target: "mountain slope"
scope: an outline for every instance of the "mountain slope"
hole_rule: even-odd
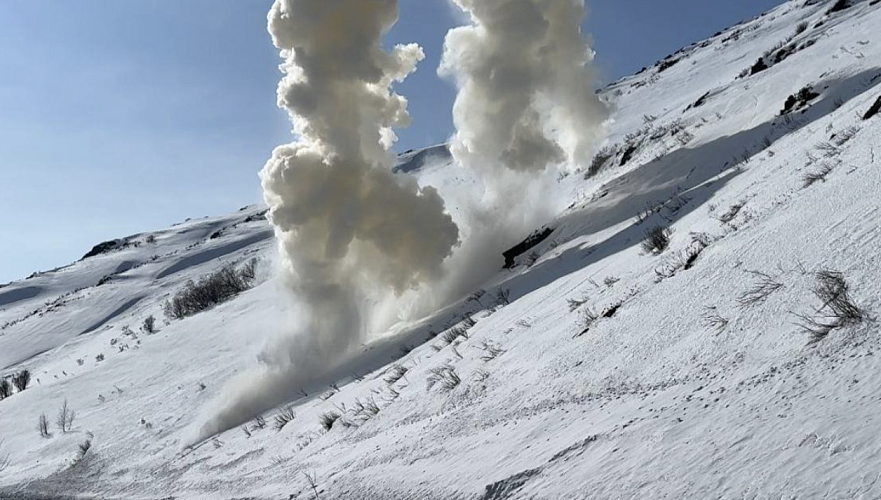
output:
[[[226,381],[250,366],[259,340],[279,330],[274,320],[293,313],[272,271],[273,237],[259,207],[127,238],[78,263],[0,288],[0,365],[5,376],[26,368],[34,373],[33,387],[0,401],[0,459],[9,454],[9,465],[0,475],[0,497],[79,494],[108,498],[312,498],[312,480],[322,498],[502,499],[507,498],[881,498],[881,424],[877,388],[881,382],[879,327],[873,318],[881,308],[877,264],[881,258],[881,163],[873,149],[881,137],[881,116],[862,118],[881,94],[881,4],[866,0],[830,13],[833,2],[794,1],[685,49],[638,74],[610,85],[600,95],[614,110],[606,144],[592,165],[559,180],[556,194],[571,205],[548,225],[554,233],[488,282],[478,300],[464,300],[415,325],[366,346],[364,355],[292,403],[296,418],[276,432],[271,411],[264,429],[252,424],[187,448],[194,426]],[[162,303],[186,283],[226,264],[238,264],[258,256],[258,286],[206,312],[162,325],[154,335],[136,331],[146,316],[162,317]],[[439,147],[407,155],[397,170],[450,194],[470,179]],[[830,325],[828,301],[814,295],[827,271],[841,272],[850,299],[867,314],[822,332],[810,319]],[[35,427],[43,411],[52,421],[65,399],[78,413],[71,432],[41,438]],[[656,255],[640,248],[647,229],[657,225],[670,229],[669,247]],[[75,465],[76,449],[91,432],[93,448]]]

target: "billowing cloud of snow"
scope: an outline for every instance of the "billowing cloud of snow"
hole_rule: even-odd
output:
[[[396,138],[391,128],[408,126],[407,100],[391,91],[391,85],[409,75],[424,56],[417,44],[400,45],[389,51],[382,50],[381,37],[398,20],[397,0],[276,0],[268,15],[268,29],[285,62],[280,66],[285,75],[278,88],[278,104],[291,116],[297,141],[277,148],[261,173],[264,195],[277,236],[285,278],[303,306],[296,331],[266,348],[259,373],[247,374],[232,383],[218,409],[200,431],[201,438],[236,425],[269,408],[290,400],[302,386],[315,381],[359,346],[370,320],[367,309],[382,296],[402,294],[442,275],[444,262],[459,240],[459,232],[436,189],[419,186],[413,178],[391,174],[394,156],[388,151]]]
[[[591,87],[593,51],[579,26],[585,15],[584,0],[451,0],[470,16],[471,24],[451,30],[447,35],[440,73],[454,79],[460,90],[454,108],[455,133],[451,144],[454,157],[467,166],[497,172],[499,165],[518,172],[542,172],[550,166],[585,164],[589,160],[607,112]]]
[[[457,218],[462,234],[463,245],[447,263],[449,271],[441,285],[435,288],[447,296],[468,292],[497,270],[503,261],[501,253],[564,209],[561,197],[552,195],[560,174],[586,166],[603,132],[608,111],[593,90],[593,51],[580,26],[586,14],[584,0],[451,0],[470,20],[469,24],[451,30],[446,37],[443,58],[439,73],[455,82],[459,90],[453,112],[456,130],[451,140],[450,148],[456,162],[472,171],[480,181],[475,193],[443,193],[449,205],[461,207]]]
[[[584,0],[452,0],[472,22],[448,33],[440,73],[456,81],[459,91],[453,112],[456,131],[450,145],[456,163],[474,172],[479,183],[440,195],[436,189],[419,185],[413,177],[392,174],[394,128],[408,125],[407,101],[390,89],[412,72],[424,53],[414,44],[383,50],[380,38],[397,21],[397,0],[276,0],[268,16],[269,31],[284,60],[277,102],[292,118],[297,141],[277,148],[261,173],[265,199],[278,240],[285,285],[296,297],[297,314],[283,320],[285,332],[263,350],[259,369],[234,378],[199,433],[200,439],[242,423],[262,411],[294,399],[301,389],[327,382],[323,379],[357,354],[367,335],[396,321],[425,315],[474,290],[501,267],[502,252],[562,210],[552,188],[560,172],[586,165],[600,133],[607,112],[592,90],[592,51],[579,26],[585,14]],[[456,207],[456,221],[445,209],[445,202]]]

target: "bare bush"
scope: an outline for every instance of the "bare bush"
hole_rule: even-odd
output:
[[[804,188],[809,187],[818,182],[825,182],[828,175],[832,173],[834,166],[828,163],[821,164],[820,170],[805,173],[802,177],[803,185]]]
[[[729,319],[722,317],[718,312],[717,307],[707,307],[703,315],[702,319],[704,326],[715,329],[719,332],[724,331],[727,327],[729,323]]]
[[[352,410],[355,417],[364,420],[368,420],[377,415],[380,411],[380,409],[373,397],[362,400],[356,400]]]
[[[244,280],[252,284],[256,279],[258,262],[258,258],[252,258],[247,262],[245,263],[239,271],[240,277]]]
[[[774,61],[773,54],[783,48],[787,44],[789,40],[783,40],[763,52],[761,60],[773,63]]]
[[[738,303],[743,307],[759,304],[765,301],[770,295],[784,286],[783,283],[777,281],[768,274],[757,271],[746,271],[756,278],[755,284],[738,298]]]
[[[746,165],[750,163],[752,159],[752,153],[748,149],[744,149],[740,155],[734,157],[732,161],[732,165],[734,169],[740,170]]]
[[[728,224],[735,220],[742,210],[746,204],[745,200],[734,204],[730,206],[728,210],[723,214],[718,217],[718,220],[724,224]]]
[[[0,401],[12,395],[12,384],[5,378],[0,378]]]
[[[92,443],[91,439],[87,439],[78,445],[77,455],[75,460],[75,464],[79,463],[85,458],[87,454],[92,448]]]
[[[484,307],[484,306],[481,300],[486,293],[486,291],[482,289],[478,289],[478,290],[474,292],[468,297],[467,302],[472,302],[476,303],[479,307]]]
[[[475,325],[476,327],[476,321],[469,315],[465,315],[463,318],[461,323],[465,329],[469,329],[474,327]]]
[[[595,155],[585,175],[585,179],[592,177],[604,169],[605,166],[608,161],[618,153],[617,148],[606,146],[599,150]]]
[[[583,335],[588,332],[595,322],[599,319],[600,315],[598,314],[590,308],[588,308],[583,311],[580,322],[581,331],[573,337],[579,337]]]
[[[280,431],[289,423],[296,419],[296,415],[294,411],[293,407],[289,406],[280,411],[274,418],[274,423],[273,425],[276,431]]]
[[[314,472],[310,475],[309,473],[303,472],[303,476],[304,475],[308,484],[312,490],[314,495],[314,500],[320,500],[317,481],[317,476]]]
[[[468,335],[466,329],[462,327],[453,327],[446,331],[441,337],[444,342],[448,344],[452,344],[455,340],[459,338],[468,339]]]
[[[75,411],[70,408],[66,399],[56,418],[56,427],[63,433],[70,432],[74,420],[76,415]]]
[[[835,134],[833,138],[831,139],[834,144],[839,147],[843,146],[852,140],[859,132],[860,128],[856,126],[850,126]]]
[[[151,315],[144,319],[141,329],[144,333],[148,334],[152,334],[156,333],[155,322],[155,316]]]
[[[504,288],[498,288],[496,295],[496,301],[498,305],[506,305],[510,304],[510,289]]]
[[[643,251],[649,254],[660,254],[668,247],[672,233],[672,231],[668,228],[660,225],[656,225],[646,230],[644,239],[641,245]]]
[[[822,141],[816,144],[815,148],[824,154],[825,157],[830,158],[834,157],[840,154],[840,147],[836,144],[826,141]]]
[[[337,391],[330,389],[324,393],[320,395],[319,394],[319,399],[323,400],[321,401],[326,401],[330,399],[335,395]]]
[[[588,301],[587,300],[587,299],[580,300],[572,299],[567,299],[567,302],[569,309],[570,312],[573,312],[579,308]]]
[[[684,147],[688,145],[695,137],[695,135],[687,130],[683,130],[683,131],[675,136],[680,145]]]
[[[849,286],[842,274],[836,271],[824,270],[816,274],[817,283],[812,291],[821,302],[821,306],[816,311],[816,315],[812,316],[797,314],[801,321],[799,325],[801,329],[810,335],[809,343],[814,344],[823,340],[832,330],[860,323],[868,319],[868,313],[852,300],[849,293]]]
[[[256,430],[259,429],[261,430],[265,428],[266,424],[265,418],[261,415],[257,415],[259,416],[255,417],[254,422],[252,426],[252,430]]]
[[[384,379],[387,384],[391,385],[396,383],[404,377],[408,371],[407,367],[400,365],[393,365],[386,373],[389,375]]]
[[[711,245],[714,239],[709,235],[705,233],[694,233],[692,236],[692,243],[682,252],[680,252],[680,258],[682,261],[682,268],[688,270],[692,268],[703,251]]]
[[[678,252],[659,267],[654,270],[657,277],[657,282],[667,278],[671,278],[676,275],[679,270],[689,270],[695,265],[699,257],[702,253],[712,242],[712,237],[704,233],[693,233],[691,242],[688,247]]]
[[[461,380],[455,369],[452,365],[446,363],[444,364],[429,370],[430,375],[427,379],[427,389],[430,389],[437,385],[443,392],[447,392],[451,391],[461,383]]]
[[[675,262],[666,262],[654,270],[656,277],[655,282],[659,283],[665,279],[672,278],[678,272],[679,268]]]
[[[12,383],[19,393],[26,390],[29,385],[31,378],[31,373],[27,370],[23,370],[12,377]]]
[[[860,322],[866,319],[866,313],[852,301],[849,295],[849,286],[842,273],[829,270],[824,270],[817,273],[816,277],[818,281],[818,285],[814,290],[815,295],[824,302],[822,308],[828,308],[831,312],[833,317],[845,324],[851,324]]]
[[[479,358],[485,362],[489,362],[506,352],[505,350],[496,345],[492,342],[483,338],[479,343],[479,345],[474,347],[484,352]]]
[[[47,438],[51,437],[49,430],[49,422],[47,417],[44,412],[39,416],[38,423],[38,430],[42,438]]]
[[[253,287],[256,277],[257,259],[253,259],[242,267],[238,269],[231,265],[226,266],[218,271],[202,277],[198,282],[189,281],[184,288],[176,293],[173,298],[165,303],[164,310],[166,316],[170,319],[181,319],[198,313],[224,302]]]
[[[341,415],[338,413],[330,411],[322,414],[319,418],[319,422],[322,428],[326,431],[330,431],[332,428],[335,422],[341,418]]]
[[[798,327],[809,336],[808,344],[811,345],[817,344],[827,337],[836,327],[834,324],[826,322],[819,318],[808,315],[798,314],[794,315],[799,318]]]

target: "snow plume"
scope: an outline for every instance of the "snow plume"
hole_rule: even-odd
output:
[[[479,180],[478,192],[470,195],[471,200],[454,203],[449,193],[443,193],[449,205],[465,206],[457,219],[463,234],[463,245],[448,263],[450,273],[443,282],[451,294],[476,287],[503,263],[501,252],[518,242],[562,210],[562,197],[551,194],[561,172],[587,166],[594,148],[600,141],[607,110],[592,89],[592,49],[579,26],[585,15],[584,0],[452,0],[470,19],[470,24],[452,29],[446,38],[440,74],[454,80],[459,90],[453,112],[456,131],[451,140],[451,151],[457,163],[473,171]]]
[[[460,90],[454,108],[454,120],[457,131],[452,142],[452,155],[466,166],[490,171],[494,176],[500,166],[519,172],[542,172],[551,166],[587,164],[607,112],[591,88],[593,51],[579,27],[585,13],[584,0],[452,0],[471,17],[471,25],[454,29],[448,33],[440,73],[455,80]]]
[[[200,431],[202,438],[240,423],[295,396],[299,390],[319,380],[358,348],[371,321],[366,305],[412,290],[442,274],[443,263],[459,240],[458,230],[436,189],[419,186],[414,179],[391,174],[394,157],[388,150],[396,138],[391,128],[409,125],[406,99],[392,92],[390,86],[410,74],[424,56],[417,44],[401,45],[387,52],[381,46],[381,36],[397,21],[397,0],[276,0],[268,15],[268,29],[283,58],[284,77],[278,88],[278,104],[291,115],[297,141],[277,148],[260,174],[265,198],[277,236],[286,283],[294,291],[302,308],[294,331],[265,348],[259,373],[244,375],[232,383],[219,409]]]

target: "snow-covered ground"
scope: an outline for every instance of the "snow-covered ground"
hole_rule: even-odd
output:
[[[873,148],[881,139],[881,116],[861,118],[881,95],[881,3],[867,0],[827,15],[834,2],[797,0],[687,48],[643,72],[610,85],[601,94],[614,110],[597,174],[585,179],[588,167],[559,180],[557,194],[572,204],[552,222],[552,236],[489,281],[480,300],[465,300],[407,330],[375,342],[330,385],[303,388],[307,396],[291,402],[296,418],[277,432],[272,425],[278,410],[265,414],[265,429],[252,423],[189,447],[195,424],[227,380],[248,368],[272,320],[291,313],[282,286],[273,276],[274,237],[260,207],[248,207],[228,216],[191,220],[168,229],[121,239],[105,252],[0,288],[0,374],[8,376],[28,368],[34,375],[30,388],[0,401],[0,469],[0,498],[97,498],[570,499],[881,499],[881,332],[873,317],[881,312],[881,162]],[[229,264],[238,265],[258,257],[258,285],[227,303],[183,320],[163,322],[162,304],[187,282]],[[852,299],[870,317],[835,329],[816,343],[796,324],[829,311],[812,292],[823,269],[842,273]],[[405,156],[399,171],[450,192],[470,179],[439,147]],[[660,224],[672,229],[669,248],[657,255],[640,249],[647,228]],[[71,432],[60,432],[53,422],[65,400],[77,412]],[[445,336],[468,315],[476,322],[450,344]],[[43,439],[36,428],[41,412],[49,417],[51,437]],[[763,52],[773,48],[766,69],[747,75]],[[794,110],[781,116],[787,99],[806,87]],[[156,334],[139,331],[144,318],[158,317]],[[342,415],[325,431],[320,420],[328,412]],[[93,444],[82,460],[76,460],[78,446],[88,438]]]

